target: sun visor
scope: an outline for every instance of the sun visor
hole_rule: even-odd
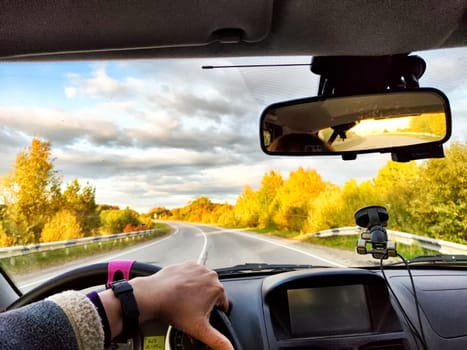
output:
[[[237,1],[225,0],[201,0],[197,1],[175,0],[160,0],[136,2],[121,1],[81,2],[77,1],[53,2],[46,1],[28,2],[11,2],[3,8],[0,15],[2,55],[25,55],[38,53],[71,52],[86,50],[117,50],[134,48],[201,46],[214,42],[227,43],[235,43],[239,42],[254,43],[263,40],[270,32],[273,4],[272,0]]]

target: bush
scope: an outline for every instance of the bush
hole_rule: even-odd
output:
[[[55,214],[51,220],[45,224],[44,228],[41,234],[41,242],[49,242],[82,238],[84,236],[81,229],[77,219],[74,214],[67,210],[61,210]]]

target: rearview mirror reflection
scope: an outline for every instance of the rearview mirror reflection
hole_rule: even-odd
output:
[[[347,153],[388,152],[392,149],[432,143],[443,143],[449,138],[451,121],[448,101],[444,94],[434,89],[421,89],[411,91],[389,92],[378,94],[338,97],[319,97],[290,101],[269,106],[263,113],[261,119],[261,147],[267,154],[288,155],[340,154]]]

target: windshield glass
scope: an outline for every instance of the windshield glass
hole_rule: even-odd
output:
[[[367,266],[378,262],[369,255],[357,255],[355,250],[360,231],[355,228],[354,212],[368,205],[384,205],[389,213],[388,229],[467,245],[467,144],[467,50],[463,48],[419,53],[427,61],[427,69],[420,86],[439,88],[450,98],[453,120],[452,138],[445,146],[446,159],[404,163],[391,163],[389,154],[360,155],[356,161],[344,161],[339,157],[271,157],[262,153],[259,141],[259,115],[269,103],[317,95],[318,79],[307,67],[200,69],[204,65],[223,65],[289,63],[310,63],[310,57],[110,61],[5,63],[0,64],[0,179],[0,262],[22,289],[27,290],[62,271],[88,263],[113,259],[131,259],[163,266],[171,263],[194,260],[215,268],[247,263],[307,264],[331,266]],[[407,238],[400,246],[401,254],[408,256],[440,254],[444,251],[426,249]],[[396,234],[389,239],[402,240]]]

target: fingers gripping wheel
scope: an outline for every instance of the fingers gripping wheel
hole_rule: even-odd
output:
[[[242,346],[237,336],[229,318],[220,308],[216,307],[211,313],[210,320],[211,325],[226,337],[231,343],[235,350],[243,350]],[[169,346],[172,349],[180,349],[203,350],[209,349],[208,346],[186,334],[178,329],[170,327],[168,332]]]
[[[243,350],[238,338],[233,328],[229,318],[221,309],[215,308],[211,314],[210,323],[218,330],[227,337],[232,344],[235,350]]]

